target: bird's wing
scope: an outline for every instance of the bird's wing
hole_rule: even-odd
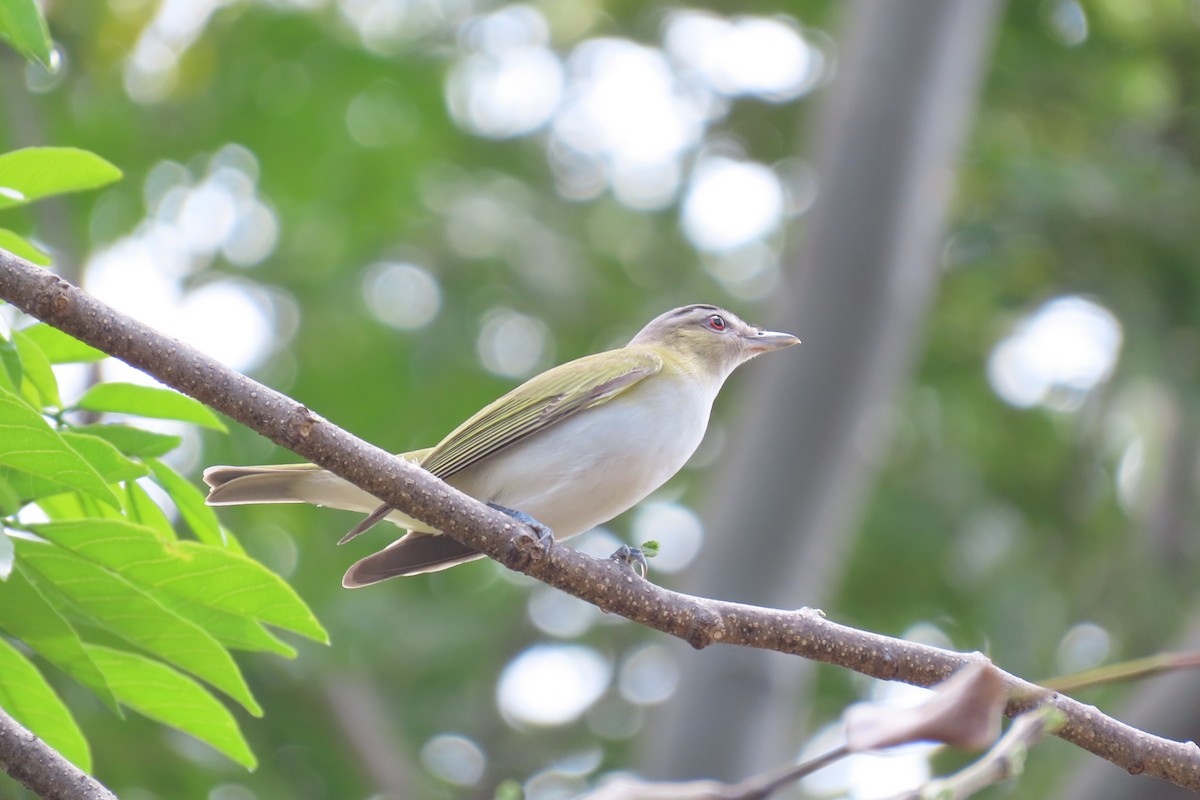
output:
[[[661,369],[662,361],[658,355],[644,350],[624,348],[584,357],[556,367],[533,378],[521,387],[501,397],[474,415],[444,438],[421,463],[422,468],[441,478],[447,477],[533,434],[545,429],[582,410],[605,403]]]
[[[447,536],[424,533],[410,533],[385,548],[359,560],[348,569],[343,579],[343,586],[347,588],[359,588],[394,577],[432,572],[484,557],[482,553]]]
[[[581,358],[546,371],[485,407],[449,434],[421,460],[420,466],[439,478],[445,478],[537,432],[547,428],[579,411],[602,404],[659,371],[662,366],[661,358],[652,352],[629,347]],[[385,504],[378,508],[342,537],[338,544],[346,543],[367,530],[389,515],[391,508]]]

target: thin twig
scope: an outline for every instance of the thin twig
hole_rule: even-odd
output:
[[[926,797],[941,800],[962,800],[992,785],[1021,774],[1028,750],[1063,721],[1061,717],[1052,707],[1044,706],[1016,717],[1006,733],[982,757],[953,775],[928,782],[917,791],[901,796],[895,800],[921,800]]]
[[[733,787],[728,800],[765,800],[776,792],[800,780],[849,755],[851,751],[846,745],[841,745],[821,755],[798,764],[787,766],[768,776],[746,780]]]
[[[1200,650],[1181,653],[1160,653],[1142,658],[1096,667],[1076,673],[1039,682],[1045,688],[1060,692],[1076,692],[1080,690],[1097,686],[1143,679],[1170,672],[1200,668]]]

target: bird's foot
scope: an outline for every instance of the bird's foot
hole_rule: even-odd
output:
[[[623,544],[610,556],[610,559],[629,566],[637,573],[639,577],[645,578],[648,568],[648,562],[646,553],[640,548],[630,546]]]
[[[548,545],[553,542],[553,530],[527,513],[522,511],[506,507],[497,503],[487,502],[488,506],[507,515],[530,528],[535,534],[538,542]]]

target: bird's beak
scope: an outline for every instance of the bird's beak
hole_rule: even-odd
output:
[[[760,330],[753,336],[747,337],[747,349],[753,353],[760,353],[779,349],[800,343],[800,339],[791,334],[782,332]]]

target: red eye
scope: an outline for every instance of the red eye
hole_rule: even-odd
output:
[[[709,328],[715,331],[724,331],[728,325],[722,316],[714,314],[707,319],[707,324]]]

